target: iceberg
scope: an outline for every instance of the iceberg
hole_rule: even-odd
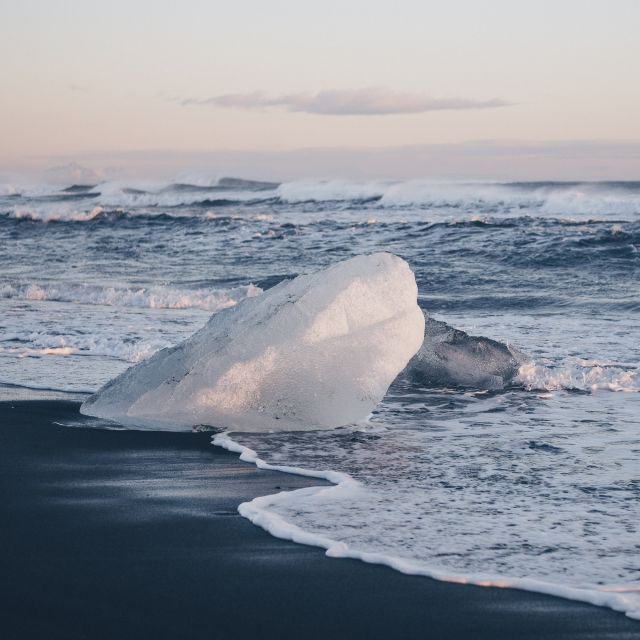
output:
[[[403,375],[413,382],[424,386],[439,386],[468,387],[494,390],[503,388],[512,381],[517,374],[521,365],[528,357],[512,346],[481,336],[472,336],[441,321],[426,316],[424,341],[418,353],[412,358]]]
[[[188,430],[202,425],[244,431],[331,429],[365,418],[382,399],[388,387],[422,345],[425,319],[417,303],[417,287],[413,273],[405,261],[389,253],[378,253],[345,260],[313,274],[299,276],[212,316],[205,326],[184,342],[161,351],[112,380],[84,402],[80,412],[137,429]]]

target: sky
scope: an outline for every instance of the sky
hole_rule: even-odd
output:
[[[347,177],[403,177],[457,176],[578,179],[640,179],[640,83],[637,78],[640,55],[640,0],[493,0],[489,1],[367,0],[182,1],[0,0],[0,169],[7,171],[75,162],[103,170],[169,172],[191,166],[225,171],[225,165],[248,175],[277,171],[290,178],[314,174]]]

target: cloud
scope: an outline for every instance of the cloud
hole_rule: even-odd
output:
[[[86,86],[73,83],[69,83],[65,85],[66,89],[73,92],[88,93],[90,89]]]
[[[283,108],[288,111],[327,115],[384,115],[417,113],[442,110],[460,110],[483,109],[507,106],[512,104],[502,99],[478,100],[457,97],[447,98],[435,98],[421,93],[401,92],[379,87],[357,89],[335,90],[327,90],[314,93],[292,93],[273,96],[261,91],[220,95],[209,98],[188,98],[181,101],[182,106],[199,105],[245,109]]]

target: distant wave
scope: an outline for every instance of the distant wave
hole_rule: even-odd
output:
[[[10,201],[21,201],[8,206],[25,207],[30,205],[92,202],[91,207],[138,209],[151,207],[226,206],[238,203],[245,205],[270,203],[274,205],[329,204],[358,207],[363,206],[378,208],[461,209],[504,215],[584,216],[634,216],[640,214],[640,182],[528,182],[510,183],[488,182],[452,182],[425,180],[389,181],[308,180],[281,183],[256,181],[237,178],[224,178],[214,181],[184,182],[112,181],[95,185],[73,184],[61,189],[50,185],[32,185],[20,188],[14,185],[0,185],[0,197]],[[45,219],[44,214],[32,213],[33,219]]]
[[[107,287],[95,285],[64,283],[59,284],[45,283],[35,283],[19,284],[5,283],[0,285],[0,298],[11,298],[24,300],[68,302],[82,304],[161,309],[199,309],[214,312],[233,306],[242,299],[260,294],[263,290],[251,284],[226,290],[192,291],[159,286],[145,287]]]
[[[193,187],[189,185],[170,185],[169,187],[156,191],[139,191],[125,190],[120,187],[112,187],[103,189],[98,200],[100,205],[110,207],[173,207],[198,205],[203,206],[214,206],[221,204],[229,204],[240,203],[247,204],[264,202],[266,200],[273,200],[276,196],[276,190],[262,190],[235,188],[237,189],[226,188],[222,189],[218,187],[206,188]]]
[[[63,223],[112,222],[125,219],[133,220],[138,219],[160,221],[165,220],[173,222],[200,220],[219,220],[223,218],[227,220],[258,220],[263,221],[270,216],[260,213],[252,215],[234,213],[222,214],[214,213],[210,210],[227,207],[236,202],[224,199],[210,200],[206,199],[190,205],[198,208],[186,210],[179,208],[149,208],[145,209],[132,206],[127,208],[95,206],[86,210],[76,207],[66,207],[46,205],[17,206],[7,212],[0,211],[0,219],[49,223]]]
[[[481,182],[473,183],[414,180],[402,182],[356,182],[340,180],[302,181],[282,184],[277,191],[279,198],[286,203],[319,202],[376,202],[381,207],[427,206],[456,208],[473,206],[482,208],[493,207],[503,210],[534,209],[547,214],[560,215],[583,214],[595,215],[612,214],[640,214],[640,182],[563,183],[559,182],[513,183],[497,183]]]

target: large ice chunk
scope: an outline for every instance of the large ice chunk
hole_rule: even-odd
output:
[[[310,275],[299,276],[213,316],[204,327],[180,345],[162,350],[108,383],[82,405],[81,412],[132,427],[169,430],[188,429],[202,424],[248,431],[317,429],[340,426],[366,417],[385,394],[390,384],[422,344],[425,319],[417,304],[417,288],[414,275],[405,261],[387,252],[352,258]]]

